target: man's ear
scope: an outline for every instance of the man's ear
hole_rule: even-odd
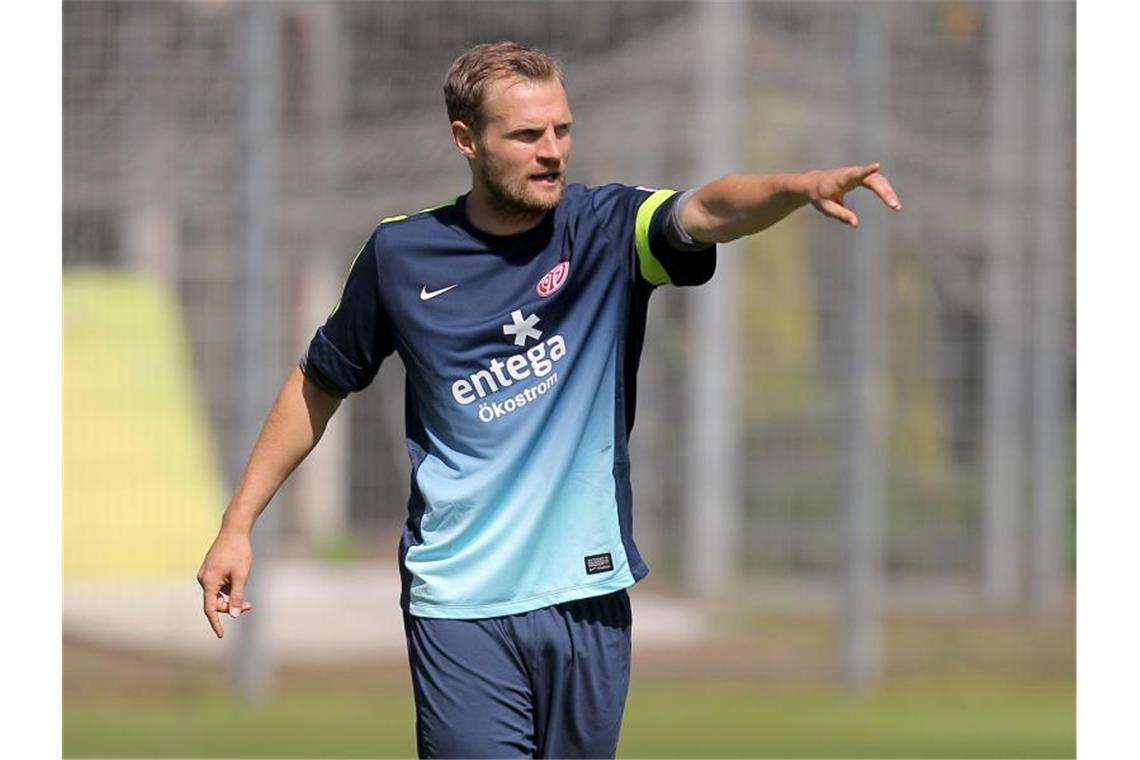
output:
[[[466,158],[470,160],[475,158],[478,152],[475,134],[471,128],[462,121],[456,120],[451,123],[451,129],[454,143],[458,151]]]

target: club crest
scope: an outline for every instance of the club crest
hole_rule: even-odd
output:
[[[568,276],[569,262],[564,260],[544,275],[537,285],[536,290],[539,295],[544,297],[548,296],[560,288],[565,282]]]

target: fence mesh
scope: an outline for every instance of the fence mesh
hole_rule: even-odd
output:
[[[988,291],[995,251],[991,211],[1004,192],[994,180],[994,4],[960,2],[922,3],[748,3],[740,171],[788,171],[881,160],[906,208],[887,228],[884,272],[885,558],[891,578],[979,578],[984,560]],[[349,262],[379,218],[430,206],[467,189],[467,170],[451,147],[442,98],[442,78],[452,58],[471,43],[507,37],[543,47],[562,59],[576,122],[571,181],[685,187],[702,182],[693,104],[703,82],[692,55],[695,4],[682,2],[462,2],[284,3],[279,6],[283,88],[278,125],[280,182],[274,195],[279,281],[266,281],[281,342],[275,376],[283,378],[334,301]],[[179,308],[194,392],[213,444],[210,464],[229,488],[252,443],[235,425],[240,297],[242,146],[241,3],[67,2],[64,6],[64,279],[91,268],[155,280]],[[745,579],[833,577],[842,569],[849,433],[845,428],[851,335],[848,328],[852,233],[807,209],[746,243],[739,284],[739,439],[742,479],[740,575]],[[275,505],[289,552],[312,553],[341,534],[374,536],[387,554],[406,509],[408,463],[403,444],[403,375],[393,359],[370,388],[346,402],[314,462],[305,463]],[[659,291],[653,299],[633,448],[638,537],[656,574],[677,581],[685,559],[685,469],[685,364],[696,336],[689,327],[689,293]],[[1016,352],[1024,383],[1036,346],[1024,324],[1047,312],[1061,315],[1065,436],[1071,431],[1073,359],[1073,47],[1041,53],[1065,56],[1063,199],[1051,218],[1063,247],[1064,291],[1051,301],[1025,304]],[[858,129],[851,28],[869,10],[879,13],[887,74],[882,156],[852,155]],[[1031,201],[1043,188],[1030,168],[1043,158],[1032,80],[1027,80],[1018,193],[1024,230],[1041,220]],[[1026,77],[1040,51],[1042,3],[1023,5]],[[1031,282],[1041,261],[1029,235],[1015,252],[1019,281]],[[1028,450],[1035,439],[1027,395],[1020,395],[1019,442]],[[65,408],[68,436],[97,422]],[[1070,514],[1071,455],[1058,482]],[[1029,509],[1030,477],[1021,475],[1018,508]],[[161,447],[171,431],[158,430],[150,444]],[[128,498],[147,501],[142,481]],[[1071,37],[1073,5],[1063,5]]]

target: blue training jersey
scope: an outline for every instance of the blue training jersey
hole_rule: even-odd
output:
[[[677,193],[614,184],[601,187],[568,186],[563,200],[533,229],[513,236],[492,236],[472,226],[466,219],[463,196],[444,206],[382,221],[353,261],[340,301],[313,338],[300,364],[306,376],[325,391],[340,397],[368,386],[385,357],[396,351],[406,367],[406,435],[412,470],[409,512],[399,549],[404,610],[421,617],[473,619],[512,614],[627,588],[649,572],[633,540],[628,441],[634,418],[636,378],[650,292],[661,284],[692,285],[707,282],[715,269],[715,245],[699,251],[674,251],[667,244],[663,228]]]

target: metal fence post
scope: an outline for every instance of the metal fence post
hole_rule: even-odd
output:
[[[243,457],[251,449],[281,381],[278,370],[280,277],[276,236],[279,153],[278,138],[281,96],[279,7],[273,2],[250,2],[242,8],[243,38],[240,79],[243,83],[242,118],[241,220],[244,226],[242,242],[240,329],[239,412]],[[258,611],[237,621],[238,643],[235,652],[236,688],[244,701],[254,702],[264,698],[272,687],[272,660],[266,627],[269,616],[269,562],[273,557],[278,520],[272,506],[261,515],[252,541],[256,563],[246,593],[258,606]]]
[[[684,512],[688,549],[685,557],[687,586],[702,597],[717,595],[737,568],[740,534],[740,498],[738,453],[741,447],[737,389],[739,340],[737,297],[739,258],[745,251],[741,242],[718,246],[717,273],[710,282],[689,294],[693,327],[687,364],[688,423]],[[741,76],[748,37],[748,16],[740,2],[704,2],[696,6],[696,65],[694,86],[698,104],[693,124],[694,157],[700,182],[748,169],[742,158],[742,99]]]
[[[1037,200],[1034,253],[1037,259],[1032,269],[1034,301],[1033,344],[1033,435],[1031,441],[1031,542],[1032,598],[1035,612],[1046,617],[1058,613],[1063,601],[1064,512],[1070,463],[1065,422],[1070,404],[1064,389],[1068,370],[1065,325],[1071,299],[1065,279],[1066,265],[1073,249],[1065,213],[1068,177],[1066,171],[1068,124],[1066,81],[1072,66],[1067,4],[1052,2],[1039,5],[1040,40],[1037,59]]]
[[[860,219],[860,227],[852,237],[851,330],[849,432],[849,498],[847,506],[847,548],[844,602],[843,668],[845,681],[850,688],[867,689],[882,679],[882,646],[879,620],[883,594],[884,456],[886,386],[883,367],[886,356],[884,284],[888,264],[882,218],[885,210],[877,199],[862,192],[848,196]],[[888,20],[889,9],[876,4],[858,7],[854,73],[855,121],[852,137],[853,157],[857,162],[879,159],[883,146],[882,134],[888,123],[885,78],[889,75],[881,26]]]
[[[984,595],[988,605],[995,610],[1009,610],[1016,602],[1020,589],[1022,547],[1020,529],[1024,483],[1024,463],[1021,400],[1025,382],[1023,363],[1024,339],[1023,299],[1020,281],[1024,238],[1023,223],[1026,208],[1022,200],[1022,147],[1026,123],[1025,93],[1028,76],[1025,64],[1025,14],[1019,2],[992,4],[991,64],[993,68],[991,102],[992,113],[990,235],[987,299],[985,412],[985,504],[983,546]]]

